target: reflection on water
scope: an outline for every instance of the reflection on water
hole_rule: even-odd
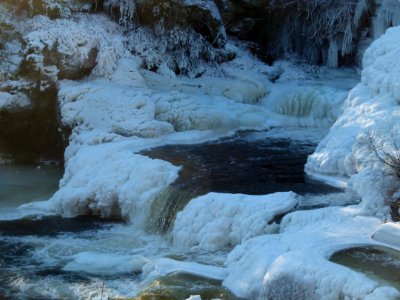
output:
[[[331,257],[331,261],[348,267],[364,274],[374,280],[375,280],[383,285],[387,285],[392,286],[400,290],[400,252],[390,248],[378,246],[374,246],[372,247],[359,247],[343,250],[336,253]]]
[[[34,201],[45,200],[51,197],[53,193],[57,190],[59,181],[63,174],[63,170],[61,167],[51,166],[43,166],[39,167],[31,166],[0,166],[0,209],[5,208],[14,208],[19,206],[22,204]]]

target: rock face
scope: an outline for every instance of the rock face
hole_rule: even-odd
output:
[[[136,2],[136,12],[139,23],[147,26],[161,23],[168,30],[177,26],[184,28],[190,27],[207,39],[211,44],[217,47],[224,47],[226,40],[226,36],[225,31],[219,11],[216,5],[213,1],[199,0],[140,0]]]

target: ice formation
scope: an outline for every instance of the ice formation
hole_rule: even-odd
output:
[[[400,35],[400,27],[390,29],[379,39],[372,44],[366,52],[363,61],[364,66],[361,83],[356,86],[349,94],[344,106],[344,112],[332,127],[329,133],[320,144],[313,155],[309,158],[306,168],[306,172],[333,175],[347,176],[352,178],[351,184],[363,197],[363,203],[370,209],[383,209],[386,199],[391,196],[388,192],[394,188],[391,176],[382,177],[383,168],[377,160],[374,153],[370,150],[364,141],[366,136],[373,132],[378,134],[384,143],[389,143],[398,130],[399,110],[398,101],[400,94],[399,83],[395,80],[400,71],[397,55],[399,50],[398,43]],[[366,189],[365,186],[373,186],[373,189]]]
[[[388,244],[396,248],[400,249],[400,224],[398,223],[385,223],[380,226],[377,231],[373,234],[373,238],[377,241],[387,244]]]
[[[300,211],[288,214],[284,217],[279,234],[258,236],[238,246],[230,253],[226,262],[229,276],[224,280],[224,285],[230,289],[237,295],[245,298],[256,299],[266,299],[271,298],[284,299],[291,295],[299,299],[336,299],[342,296],[351,298],[392,299],[400,295],[395,289],[388,287],[380,288],[378,284],[363,275],[327,261],[330,255],[336,251],[354,245],[373,244],[371,236],[381,222],[378,218],[358,216],[358,209],[333,207],[310,211]]]
[[[75,15],[75,20],[71,19],[60,19],[52,20],[44,16],[37,16],[28,22],[27,27],[28,32],[24,38],[27,44],[26,51],[27,54],[26,59],[35,63],[38,70],[44,70],[44,55],[43,51],[56,51],[62,58],[63,64],[70,66],[83,67],[88,61],[93,53],[96,53],[95,60],[95,66],[93,72],[98,75],[109,75],[115,70],[118,60],[122,55],[124,50],[122,37],[118,33],[118,26],[109,20],[107,17],[94,15]]]
[[[223,194],[211,193],[201,197],[194,199],[177,215],[173,231],[173,236],[174,246],[185,249],[192,249],[219,250],[228,249],[240,244],[253,237],[273,232],[276,228],[277,224],[270,224],[274,221],[274,217],[285,214],[296,206],[298,201],[294,193],[290,192],[288,193],[279,193],[263,196],[252,196],[236,194]]]
[[[143,272],[143,286],[161,276],[179,272],[222,280],[224,285],[240,297],[258,299],[295,297],[299,299],[343,298],[390,299],[400,296],[394,288],[383,286],[361,274],[330,262],[329,258],[334,252],[348,247],[386,243],[398,247],[393,241],[397,235],[397,225],[382,225],[385,203],[390,189],[393,195],[394,180],[381,180],[381,167],[361,141],[367,130],[379,131],[383,139],[389,138],[389,132],[398,129],[400,86],[396,80],[400,71],[398,59],[400,27],[390,29],[366,51],[361,83],[350,92],[343,108],[341,104],[346,96],[347,84],[321,77],[336,72],[331,70],[313,76],[288,63],[279,62],[273,66],[263,65],[251,55],[228,43],[237,53],[236,59],[220,64],[217,72],[209,65],[196,60],[203,55],[216,54],[202,44],[186,45],[196,41],[193,32],[170,31],[171,36],[154,42],[155,33],[139,28],[125,40],[119,28],[105,16],[79,15],[64,20],[37,16],[25,25],[23,37],[27,45],[23,57],[52,78],[58,89],[58,101],[63,125],[72,129],[70,143],[65,153],[65,173],[58,192],[48,201],[26,205],[20,209],[45,211],[69,217],[85,214],[122,218],[130,222],[129,234],[117,239],[118,247],[125,246],[124,251],[109,254],[116,245],[104,244],[99,239],[92,245],[84,239],[74,240],[47,239],[53,250],[60,248],[64,251],[74,242],[90,249],[74,248],[63,260],[63,270],[99,274]],[[132,232],[141,233],[150,212],[151,203],[157,195],[177,178],[180,168],[164,161],[156,160],[137,154],[140,150],[161,144],[194,143],[224,135],[240,129],[263,129],[275,126],[310,126],[326,128],[336,122],[307,163],[306,171],[317,176],[334,176],[351,177],[348,186],[358,192],[362,205],[290,212],[299,202],[294,193],[280,193],[262,196],[233,195],[212,193],[193,200],[179,213],[172,230],[173,246],[183,252],[231,250],[223,266],[208,265],[187,261],[182,262],[159,256],[163,244],[144,258],[129,251],[135,242],[128,238]],[[341,38],[331,37],[327,60],[330,65],[337,65],[337,52],[349,53],[355,25],[348,23],[349,12],[346,4],[338,17],[346,18],[345,27],[334,28]],[[94,69],[78,80],[59,80],[59,71],[66,67],[82,67],[88,64]],[[124,27],[135,11],[134,1],[110,0],[105,5],[120,7]],[[23,95],[0,92],[0,107],[29,105]],[[170,44],[189,46],[188,57],[176,57],[177,52],[170,51]],[[196,79],[176,76],[174,63],[190,77],[203,68],[205,76]],[[367,1],[358,1],[354,22],[358,23],[367,6]],[[207,1],[184,1],[188,5],[203,5],[211,11],[216,8]],[[56,51],[56,61],[47,63],[45,51]],[[328,10],[321,23],[334,24]],[[141,69],[158,66],[158,75]],[[269,224],[282,214],[286,214],[280,224]],[[379,13],[384,11],[389,2],[382,2]],[[318,8],[325,7],[326,1],[316,1]],[[390,24],[397,22],[396,16],[390,16]],[[142,44],[136,43],[142,36],[147,40]],[[30,237],[31,243],[41,243],[34,237]],[[47,257],[45,253],[35,253],[39,258]],[[311,13],[315,13],[316,7],[309,7]]]

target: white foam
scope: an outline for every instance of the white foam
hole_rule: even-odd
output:
[[[68,271],[79,272],[83,272],[95,274],[100,275],[114,275],[124,273],[128,274],[132,274],[135,272],[141,272],[143,266],[147,263],[149,263],[149,260],[142,256],[133,255],[122,255],[106,253],[85,252],[81,252],[73,256],[73,260],[69,262],[64,266],[63,270]]]

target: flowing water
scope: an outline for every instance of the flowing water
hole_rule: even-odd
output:
[[[163,257],[221,266],[226,258],[226,252],[181,252],[171,246],[168,235],[157,235],[146,233],[118,220],[102,220],[89,216],[70,219],[64,219],[59,216],[13,220],[7,217],[7,212],[24,203],[49,198],[56,189],[62,172],[60,168],[2,167],[0,174],[1,195],[0,204],[0,299],[78,299],[99,298],[103,295],[113,298],[134,297],[139,294],[139,299],[182,299],[192,294],[201,294],[204,299],[218,298],[225,299],[235,299],[233,295],[221,287],[221,282],[182,274],[174,274],[158,279],[149,286],[142,286],[141,270],[144,264]],[[156,233],[165,233],[172,225],[176,214],[191,198],[211,191],[252,194],[260,194],[292,190],[303,195],[308,199],[319,199],[318,206],[330,205],[324,199],[324,195],[339,191],[305,176],[303,169],[308,154],[312,153],[319,138],[306,137],[301,131],[270,132],[242,132],[232,137],[200,145],[183,146],[179,145],[161,147],[141,153],[166,160],[183,167],[178,180],[154,200],[148,225]]]
[[[148,229],[152,232],[166,232],[172,225],[176,215],[194,197],[212,192],[229,193],[238,193],[254,195],[262,195],[277,192],[292,191],[302,195],[308,194],[321,195],[341,191],[309,177],[304,173],[304,168],[308,155],[312,154],[317,144],[312,139],[292,138],[276,136],[270,132],[252,132],[242,131],[231,137],[222,139],[216,142],[193,145],[170,145],[159,147],[142,152],[142,154],[154,158],[165,160],[182,167],[178,180],[160,194],[153,203]]]

